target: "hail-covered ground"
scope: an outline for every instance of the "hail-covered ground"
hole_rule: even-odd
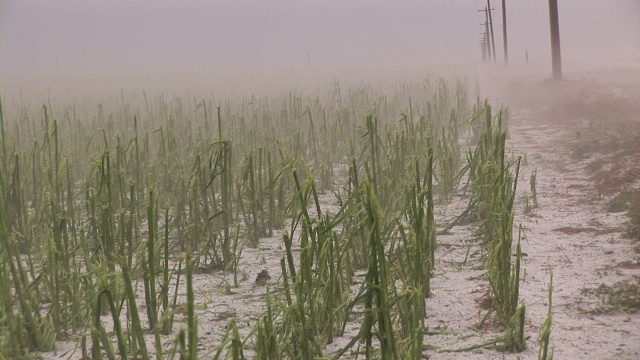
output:
[[[514,245],[521,229],[522,262],[520,299],[526,306],[526,323],[527,349],[518,355],[480,348],[462,351],[502,336],[503,330],[488,321],[479,326],[487,311],[483,303],[489,290],[482,264],[482,248],[474,235],[474,224],[460,225],[437,237],[435,273],[432,282],[432,295],[427,301],[425,343],[431,346],[423,352],[426,359],[535,359],[538,355],[538,334],[549,310],[548,291],[550,276],[553,272],[551,346],[557,359],[640,359],[640,318],[637,313],[613,307],[602,289],[615,288],[616,284],[640,284],[640,258],[638,242],[624,237],[627,218],[624,212],[607,212],[608,205],[616,193],[615,186],[633,189],[640,189],[640,178],[603,188],[602,176],[613,177],[639,173],[640,149],[593,149],[585,154],[583,145],[601,134],[607,134],[618,123],[604,115],[619,110],[615,106],[601,113],[585,112],[600,95],[605,99],[624,99],[638,92],[634,84],[609,78],[591,79],[588,74],[569,74],[564,82],[556,85],[540,77],[504,78],[492,79],[500,85],[492,88],[491,97],[511,108],[507,142],[511,157],[522,156],[514,226]],[[247,337],[265,311],[267,290],[275,294],[283,289],[280,262],[285,252],[281,231],[276,230],[271,237],[262,238],[256,248],[243,248],[237,275],[226,272],[195,273],[193,277],[199,341],[199,356],[203,359],[211,358],[217,350],[231,320],[235,320],[242,338]],[[44,359],[82,359],[78,334],[58,343],[57,351],[37,355]],[[467,207],[468,199],[457,195],[451,202],[436,204],[436,222],[442,227]],[[355,314],[344,335],[325,347],[325,355],[330,356],[347,344],[359,330],[361,319]],[[334,194],[327,192],[319,196],[323,212],[335,213],[339,209]],[[338,166],[335,170],[335,187],[341,187],[346,179],[346,167]],[[186,311],[177,313],[174,329],[185,328]],[[175,334],[162,337],[164,349],[174,348]],[[533,206],[531,176],[534,172],[538,207]],[[186,304],[186,290],[180,287],[178,304]],[[257,275],[265,270],[270,275],[266,281],[256,281]],[[153,350],[153,334],[147,334],[148,350]],[[145,299],[141,282],[138,287],[138,298]],[[246,355],[251,356],[252,343],[246,342]],[[637,108],[621,109],[633,117]],[[112,327],[107,315],[103,320],[107,328]],[[342,358],[356,358],[350,351]],[[613,167],[620,171],[602,174]],[[315,214],[315,207],[309,207],[310,215]],[[356,273],[356,283],[364,278]],[[354,293],[361,284],[355,283]]]

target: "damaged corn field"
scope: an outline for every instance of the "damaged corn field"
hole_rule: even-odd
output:
[[[575,294],[600,294],[610,287],[587,283],[566,286],[572,275],[562,275],[563,267],[581,261],[571,253],[576,245],[556,239],[558,234],[593,236],[599,243],[620,241],[605,225],[590,224],[596,231],[569,231],[572,224],[536,231],[535,226],[554,218],[554,193],[572,190],[545,171],[545,147],[535,137],[552,139],[553,127],[541,130],[526,123],[527,113],[482,96],[476,79],[427,77],[378,88],[364,82],[332,81],[312,90],[292,89],[269,95],[216,96],[123,90],[115,94],[27,101],[3,96],[1,105],[0,244],[0,359],[361,359],[552,358],[554,354],[577,356],[585,348],[562,350],[564,337],[554,341],[557,321],[561,321],[560,334],[590,331],[585,324],[566,325],[566,317],[614,312],[589,310],[589,298],[579,302],[563,297],[575,287]],[[616,273],[615,265],[597,271]],[[615,315],[631,317],[637,309]]]

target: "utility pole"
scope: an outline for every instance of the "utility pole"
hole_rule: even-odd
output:
[[[488,22],[485,22],[484,24],[485,28],[485,32],[484,34],[486,41],[485,39],[486,50],[487,54],[488,62],[495,62],[495,60],[492,60],[491,51],[491,43],[489,33],[489,29]]]
[[[562,80],[561,52],[560,48],[559,25],[559,18],[558,13],[557,0],[549,0],[549,8],[550,30],[551,39],[552,61],[552,68],[553,78],[556,80]]]
[[[495,64],[497,61],[496,57],[495,44],[493,26],[491,11],[493,10],[490,5],[490,0],[487,0],[487,8],[490,27],[490,33],[492,46],[493,56],[493,60]]]
[[[507,34],[507,26],[506,13],[505,0],[502,0],[502,10],[503,30],[503,38],[504,52],[504,56],[505,66],[508,65],[508,55]]]
[[[491,41],[489,33],[489,25],[487,21],[486,20],[484,24],[485,28],[485,34],[486,42],[485,40],[487,54],[488,60],[491,64],[491,62],[495,62],[495,59],[492,58],[491,53]]]
[[[484,32],[479,34],[481,35],[480,41],[480,45],[482,61],[484,63],[488,62],[487,61],[487,47],[486,42],[487,40],[486,35],[488,35]]]
[[[485,27],[485,35],[487,39],[486,43],[488,50],[488,58],[489,62],[492,62],[491,53],[491,42],[489,24],[489,17],[488,12],[489,14],[487,7],[483,8],[485,9],[479,9],[478,12],[484,12],[485,14],[485,22],[479,25],[484,25]],[[494,63],[495,61],[495,55],[493,61]]]

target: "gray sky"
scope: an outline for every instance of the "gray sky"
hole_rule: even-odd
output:
[[[81,73],[205,71],[223,69],[264,69],[307,68],[307,50],[314,68],[377,66],[408,66],[451,63],[476,63],[480,61],[479,39],[483,14],[476,11],[487,3],[481,0],[323,0],[209,0],[1,0],[0,5],[0,71],[6,75],[56,72],[56,59],[61,73]],[[587,59],[603,62],[619,61],[637,64],[640,55],[640,0],[559,0],[561,39],[564,59]],[[510,58],[513,63],[524,62],[524,51],[528,48],[531,62],[548,62],[549,52],[548,0],[507,0]],[[502,60],[501,1],[493,0],[497,55]]]

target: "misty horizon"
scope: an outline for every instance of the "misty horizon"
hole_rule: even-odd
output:
[[[0,70],[4,76],[55,73],[147,73],[243,70],[315,69],[349,67],[410,67],[441,64],[481,64],[479,40],[485,15],[477,11],[486,5],[486,1],[436,1],[422,2],[406,0],[394,2],[356,0],[347,2],[329,1],[296,1],[282,0],[266,2],[248,1],[142,1],[80,2],[68,0],[54,1],[2,1],[0,20]],[[640,58],[640,3],[632,0],[607,1],[559,1],[561,42],[563,61],[637,66]],[[532,63],[550,63],[548,1],[522,2],[507,2],[507,23],[510,64],[524,64],[526,50]],[[501,2],[494,0],[492,4],[497,62],[503,63]]]

